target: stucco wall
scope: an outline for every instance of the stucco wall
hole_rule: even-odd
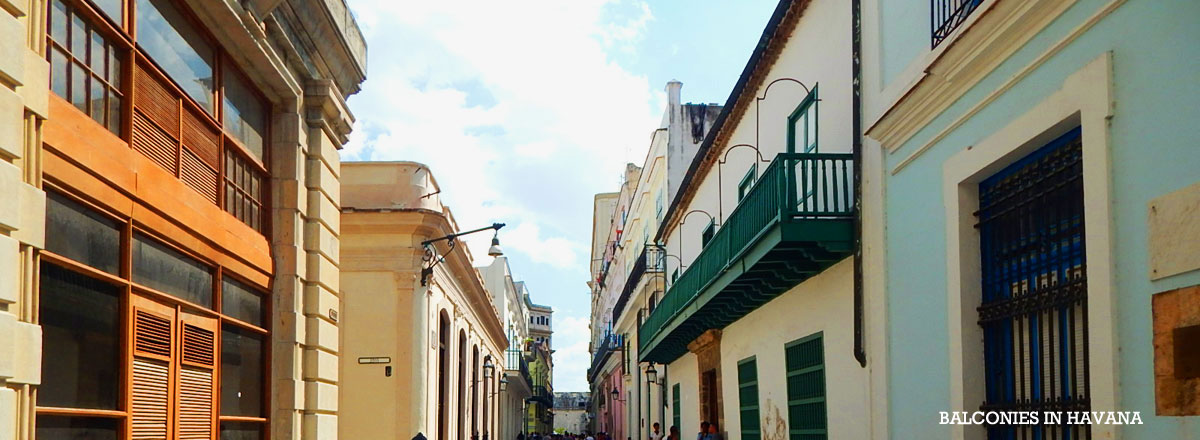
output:
[[[737,367],[741,360],[754,356],[757,362],[760,420],[775,420],[778,415],[787,420],[787,386],[784,350],[786,343],[821,332],[823,340],[826,375],[826,406],[829,438],[863,439],[868,437],[868,425],[864,423],[868,397],[867,370],[861,367],[853,356],[853,260],[846,259],[773,300],[724,329],[721,341],[721,368],[725,426],[721,428],[728,433],[727,440],[740,440],[740,413],[738,409],[738,390]],[[771,422],[762,425],[763,438],[774,432],[775,424]]]
[[[1190,103],[1200,96],[1200,86],[1193,79],[1200,68],[1200,49],[1182,41],[1198,41],[1200,32],[1189,17],[1200,16],[1200,4],[1189,2],[1078,0],[1056,19],[887,157],[887,227],[889,382],[890,421],[892,438],[943,438],[952,432],[928,415],[950,407],[949,356],[946,252],[936,251],[947,247],[946,214],[938,209],[913,209],[922,206],[940,206],[943,191],[942,166],[950,157],[994,134],[1061,88],[1068,77],[1107,52],[1111,52],[1112,117],[1108,127],[1111,169],[1105,178],[1111,191],[1111,228],[1107,231],[1089,230],[1089,247],[1109,246],[1113,261],[1088,261],[1089,266],[1100,265],[1111,267],[1116,308],[1111,318],[1115,323],[1117,391],[1111,385],[1093,384],[1093,392],[1119,395],[1115,410],[1140,411],[1145,424],[1114,428],[1127,438],[1192,438],[1200,435],[1200,426],[1191,418],[1154,417],[1153,357],[1150,294],[1200,282],[1197,270],[1151,282],[1148,275],[1147,203],[1152,199],[1196,182],[1200,153],[1190,140],[1200,134],[1200,109]],[[900,23],[901,17],[883,16],[882,33],[863,38],[867,45],[883,40],[882,48],[869,49],[886,62],[866,85],[887,84],[901,65],[919,61],[922,52],[902,48],[928,36],[928,25]],[[869,86],[865,92],[870,113],[878,114],[893,92]],[[864,11],[888,12],[903,2],[876,1]],[[918,147],[928,147],[915,160],[911,158]]]

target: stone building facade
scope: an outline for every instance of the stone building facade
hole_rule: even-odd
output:
[[[336,438],[338,418],[339,200],[339,151],[353,122],[344,100],[365,80],[365,44],[343,1],[0,0],[0,171],[0,278],[0,438],[61,438],[87,434],[95,438],[214,436],[290,439]]]

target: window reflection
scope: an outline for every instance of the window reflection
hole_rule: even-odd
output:
[[[38,392],[38,404],[42,406],[116,410],[118,405],[118,386],[121,382],[118,337],[119,303],[118,288],[54,265],[42,264],[41,271],[40,317],[43,335],[42,383]],[[63,428],[66,432],[74,428]]]
[[[117,440],[120,419],[74,417],[76,416],[39,415],[37,419],[36,438],[40,440],[75,440],[79,439],[96,440]]]
[[[132,278],[134,282],[159,291],[205,307],[212,307],[212,290],[213,276],[210,268],[162,244],[152,241],[141,235],[136,235],[132,247]]]
[[[227,324],[222,331],[221,374],[221,415],[261,417],[263,413],[262,405],[263,383],[263,345],[262,336]]]
[[[259,326],[263,326],[263,297],[258,292],[244,284],[224,277],[222,287],[222,313],[239,320]]]
[[[186,93],[199,103],[209,114],[214,113],[214,87],[213,68],[214,50],[178,10],[166,0],[137,0],[137,43],[175,82]]]
[[[235,138],[255,156],[260,162],[264,160],[263,155],[263,137],[266,127],[267,108],[255,93],[253,88],[243,76],[234,69],[227,67],[223,69],[223,78],[224,90],[223,97],[224,125],[227,132]]]

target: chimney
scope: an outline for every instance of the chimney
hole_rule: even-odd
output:
[[[680,99],[682,83],[674,79],[667,83],[666,88],[669,100],[669,105],[673,108],[678,106],[681,104]]]

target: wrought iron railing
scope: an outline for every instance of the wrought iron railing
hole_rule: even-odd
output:
[[[527,360],[524,352],[520,350],[508,349],[506,352],[506,370],[513,371],[519,371],[520,376],[524,379],[526,384],[532,383]]]
[[[646,244],[629,273],[622,292],[618,298],[613,309],[611,322],[616,323],[627,305],[629,299],[644,274],[648,271],[657,273],[662,271],[662,267],[661,259],[652,263],[648,263],[647,259],[654,259],[661,254],[652,250],[654,244]]]
[[[623,342],[623,337],[618,334],[607,332],[602,338],[593,356],[591,364],[588,370],[588,376],[590,380],[612,353],[622,348]]]
[[[936,47],[944,40],[976,10],[983,0],[931,0],[931,29],[932,47]]]
[[[853,218],[852,153],[780,153],[768,166],[748,193],[725,220],[708,244],[668,289],[657,306],[641,326],[638,337],[640,351],[645,353],[648,344],[678,312],[693,301],[700,292],[748,249],[773,225],[803,219],[840,219]]]
[[[554,397],[552,391],[547,387],[543,385],[538,385],[533,387],[533,392],[530,399],[536,401],[542,402],[546,407],[551,408],[553,407]]]

